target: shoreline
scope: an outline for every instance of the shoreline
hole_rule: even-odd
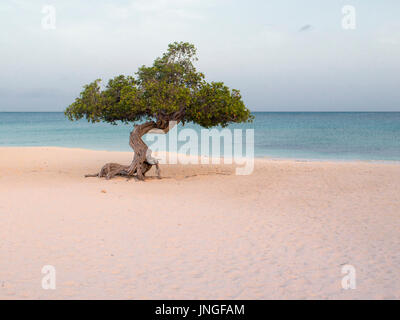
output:
[[[307,158],[290,158],[280,157],[258,156],[254,156],[254,160],[281,161],[305,162],[338,163],[374,163],[381,164],[400,165],[400,160],[390,160],[350,159],[329,159]],[[74,150],[89,151],[99,152],[120,153],[133,154],[133,151],[106,150],[104,149],[95,149],[75,147],[49,146],[0,146],[0,150],[5,149],[33,148],[38,149],[42,148]],[[184,154],[174,153],[177,155],[188,157],[193,157]],[[171,152],[165,151],[160,151],[162,152],[168,154]],[[223,157],[219,157],[223,165]],[[244,156],[240,159],[246,159]],[[213,159],[210,156],[209,159]]]

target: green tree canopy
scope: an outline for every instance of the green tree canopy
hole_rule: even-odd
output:
[[[102,88],[100,78],[85,86],[79,97],[65,111],[66,116],[71,120],[85,118],[92,123],[102,121],[114,124],[118,121],[126,122],[135,122],[147,120],[151,120],[164,126],[172,120],[184,123],[193,122],[207,128],[219,125],[224,127],[231,123],[252,121],[253,117],[245,106],[239,91],[230,89],[222,82],[207,82],[204,75],[196,70],[193,63],[197,61],[196,48],[191,43],[176,42],[169,45],[167,52],[155,60],[151,67],[141,66],[134,76],[120,75],[108,81],[107,85]]]

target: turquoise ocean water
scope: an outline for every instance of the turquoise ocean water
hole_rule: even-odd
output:
[[[255,121],[250,124],[235,124],[228,128],[254,129],[255,141],[255,156],[262,157],[305,159],[343,160],[375,160],[400,161],[400,112],[374,113],[364,112],[296,112],[292,113],[266,112],[255,112]],[[133,127],[128,125],[90,124],[85,121],[71,122],[66,119],[63,113],[54,112],[48,113],[24,113],[0,112],[0,146],[55,146],[115,151],[131,151],[128,142],[129,133]],[[200,131],[201,127],[189,124],[185,126]]]

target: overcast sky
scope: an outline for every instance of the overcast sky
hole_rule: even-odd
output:
[[[223,81],[231,87],[241,90],[245,103],[254,111],[400,111],[400,0],[394,0],[267,0],[125,0],[63,0],[0,0],[0,111],[63,111],[79,93],[83,85],[97,78],[107,79],[120,74],[133,74],[141,64],[149,64],[164,52],[170,42],[187,41],[197,45],[199,60],[197,66],[210,81]],[[342,27],[344,5],[353,5],[356,11],[356,28],[348,30]],[[44,5],[54,6],[56,13],[55,29],[45,29],[51,22],[42,11]]]

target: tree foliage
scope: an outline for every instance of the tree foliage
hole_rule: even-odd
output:
[[[193,122],[207,128],[219,125],[224,127],[230,123],[252,121],[253,117],[245,106],[239,91],[230,89],[222,82],[206,82],[204,74],[197,71],[193,63],[197,61],[196,48],[191,43],[176,42],[169,45],[167,52],[155,60],[151,67],[141,66],[135,76],[120,75],[108,81],[107,85],[102,88],[100,78],[85,86],[79,97],[65,111],[66,116],[71,120],[76,120],[84,118],[91,122],[97,122],[102,121],[114,124],[118,121],[127,122],[134,122],[146,120],[153,120],[164,123],[174,120],[182,122]]]

